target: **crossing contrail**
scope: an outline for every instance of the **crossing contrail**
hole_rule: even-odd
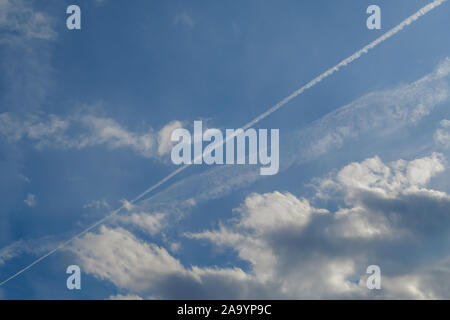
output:
[[[348,65],[373,49],[378,45],[390,38],[435,8],[448,0],[435,0],[422,8],[393,28],[388,31],[378,38],[353,54],[340,62],[292,93],[260,115],[241,127],[244,130],[256,124],[276,111],[285,105],[293,99],[307,90],[311,88],[344,67]],[[122,206],[68,240],[64,242],[46,254],[40,257],[19,271],[0,283],[1,286],[13,279],[33,266],[59,250],[66,246],[74,240],[80,237],[104,222],[127,207],[123,204]],[[189,167],[189,163],[175,170],[157,183],[153,185],[140,194],[129,203],[134,204],[163,184]]]

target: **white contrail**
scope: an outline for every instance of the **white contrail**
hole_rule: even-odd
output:
[[[368,51],[374,48],[379,44],[390,38],[409,25],[430,11],[439,6],[448,0],[435,0],[421,9],[381,36],[372,42],[331,68],[326,71],[276,104],[265,112],[244,126],[243,129],[249,128],[282,107],[295,97],[301,94],[308,89],[314,86],[337,71],[341,68],[360,58],[364,54],[368,53]]]
[[[288,102],[308,89],[314,86],[337,71],[342,67],[346,66],[359,58],[364,54],[368,53],[368,51],[374,48],[379,44],[390,38],[403,29],[433,9],[439,6],[447,0],[435,0],[421,9],[375,40],[339,63],[312,80],[305,85],[294,92],[248,123],[241,127],[244,130],[251,127],[282,107],[288,103]],[[179,173],[185,170],[191,164],[187,164],[179,168],[159,182],[146,190],[133,200],[132,203],[134,203]],[[227,137],[227,139],[220,142],[218,148],[229,140],[234,138],[235,134]]]
[[[448,0],[435,0],[427,5],[375,40],[339,63],[315,78],[302,87],[297,90],[248,123],[241,127],[244,130],[254,125],[270,115],[285,105],[291,100],[317,84],[337,71],[342,67],[346,66],[368,52],[379,44],[390,38],[409,25],[435,8]],[[0,287],[46,258],[67,245],[77,238],[85,234],[105,221],[121,211],[126,206],[122,206],[76,235],[71,238],[46,254],[37,259],[30,264],[0,283]],[[190,166],[189,163],[177,169],[154,185],[147,189],[131,201],[130,204],[134,204],[140,200],[146,195],[154,190]],[[235,136],[231,136],[225,141],[222,140],[222,144]]]

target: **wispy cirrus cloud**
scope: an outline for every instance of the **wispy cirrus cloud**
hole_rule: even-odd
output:
[[[40,150],[47,148],[68,149],[81,149],[103,145],[111,149],[128,149],[141,156],[148,157],[162,157],[171,151],[171,145],[170,136],[173,130],[181,126],[181,121],[173,121],[162,127],[157,133],[150,127],[140,132],[129,130],[111,118],[86,114],[78,114],[62,117],[55,115],[41,115],[34,112],[21,117],[11,113],[0,113],[0,135],[10,143],[17,143],[22,141],[30,143]]]
[[[10,260],[21,256],[25,254],[37,255],[45,253],[54,248],[55,242],[58,242],[60,240],[53,237],[44,237],[39,239],[25,240],[19,240],[12,243],[4,247],[0,248],[0,266],[2,266]]]
[[[450,146],[450,120],[443,119],[440,123],[440,128],[437,129],[434,135],[434,139],[437,144],[445,148],[449,148]]]
[[[41,2],[22,0],[0,0],[0,45],[2,49],[2,58],[0,62],[0,69],[2,73],[1,83],[7,88],[0,101],[3,110],[18,110],[22,112],[32,110],[38,110],[51,85],[51,75],[53,71],[50,62],[50,48],[53,42],[57,37],[57,20],[43,7]]]
[[[104,199],[100,200],[95,200],[88,203],[84,205],[83,206],[84,209],[94,208],[98,210],[101,209],[109,209],[110,207],[109,203]]]
[[[34,8],[31,1],[15,0],[0,0],[0,31],[2,34],[2,38],[0,39],[0,43],[10,43],[18,41],[26,41],[35,39],[42,40],[51,40],[55,38],[57,34],[54,28],[54,19],[43,11],[39,11]]]
[[[369,138],[385,139],[389,136],[393,136],[401,130],[411,127],[416,127],[436,109],[449,101],[450,93],[450,58],[446,57],[437,67],[436,70],[426,75],[417,81],[391,89],[369,93],[344,106],[339,108],[316,121],[306,128],[299,131],[292,140],[292,145],[297,144],[305,151],[295,157],[301,162],[307,161],[333,150],[337,150],[347,143]]]

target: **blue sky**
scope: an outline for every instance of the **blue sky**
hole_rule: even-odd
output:
[[[448,38],[449,3],[444,3],[348,66],[338,71],[259,123],[254,128],[280,128],[280,171],[276,176],[260,177],[256,166],[195,166],[187,169],[135,205],[0,287],[0,298],[11,299],[212,298],[449,298],[448,283],[441,277],[449,272],[448,248],[450,191],[447,168],[450,143],[450,44]],[[360,1],[206,1],[76,1],[82,12],[82,30],[67,30],[65,10],[73,1],[0,0],[0,271],[0,282],[118,207],[123,199],[130,200],[178,168],[171,163],[168,137],[175,127],[192,128],[193,120],[202,120],[211,128],[239,128],[318,75],[366,45],[430,2],[426,0],[376,1],[382,11],[382,30],[366,29],[366,8],[375,1]],[[375,292],[365,288],[366,267],[372,263],[381,266],[383,289]],[[82,290],[67,290],[65,268],[74,263],[82,269]]]

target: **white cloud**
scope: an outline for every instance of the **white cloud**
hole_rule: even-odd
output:
[[[0,113],[0,135],[4,136],[9,142],[13,143],[25,138],[35,141],[38,141],[38,147],[44,144],[54,136],[58,140],[69,127],[69,121],[60,119],[60,118],[54,115],[49,115],[48,119],[42,119],[37,115],[30,115],[24,120],[17,117],[9,113]]]
[[[367,159],[360,163],[352,163],[343,168],[337,175],[337,183],[340,188],[345,188],[348,198],[358,194],[362,190],[379,194],[385,197],[395,197],[400,193],[405,192],[416,191],[428,183],[433,176],[445,170],[443,155],[434,153],[429,157],[418,159],[408,162],[403,160],[399,160],[389,165],[385,164],[377,157]],[[329,180],[324,182],[329,186]]]
[[[143,132],[135,132],[128,130],[111,118],[90,115],[76,114],[63,118],[52,114],[44,116],[37,114],[28,114],[23,118],[10,113],[0,113],[0,136],[3,136],[9,143],[16,143],[20,141],[28,141],[34,144],[35,148],[42,149],[50,147],[64,149],[80,149],[102,145],[112,149],[127,149],[131,150],[137,154],[146,157],[153,157],[162,156],[169,152],[171,147],[170,136],[171,130],[182,125],[180,121],[172,121],[161,129],[157,135],[154,134],[152,128],[148,128],[148,130]]]
[[[173,131],[179,128],[182,128],[183,124],[179,121],[172,121],[162,128],[158,133],[158,154],[161,156],[165,155],[171,152],[172,146],[173,148],[173,143],[171,140],[171,135]]]
[[[87,234],[84,238],[76,240],[75,246],[75,250],[79,255],[85,272],[92,273],[102,279],[108,279],[119,287],[126,288],[130,288],[137,291],[148,288],[154,282],[160,281],[166,276],[176,273],[183,273],[184,269],[180,263],[175,259],[163,248],[156,245],[144,243],[127,231],[121,228],[111,229],[102,226],[100,230],[99,234]]]
[[[317,213],[326,213],[328,210],[317,210],[310,206],[308,200],[304,199],[299,199],[289,193],[282,194],[278,192],[266,194],[261,195],[256,193],[246,198],[243,208],[237,210],[242,213],[240,226],[253,229],[257,233],[263,233],[282,228],[293,228],[300,229],[308,223],[311,215]],[[277,212],[276,216],[272,213]]]
[[[8,261],[24,254],[31,254],[36,255],[46,253],[51,250],[53,250],[59,241],[59,240],[52,237],[45,237],[39,239],[24,241],[26,240],[20,240],[13,243],[7,246],[0,248],[0,266],[4,265]]]
[[[449,288],[447,279],[450,277],[450,258],[446,258],[442,260],[420,269],[414,272],[395,277],[386,276],[382,284],[386,290],[386,298],[391,299],[416,299],[425,300],[448,299],[449,295]]]
[[[351,163],[322,181],[318,188],[318,193],[341,204],[335,212],[315,209],[307,200],[298,198],[288,193],[275,192],[261,195],[252,193],[238,210],[240,216],[216,230],[185,235],[195,239],[205,239],[221,247],[229,247],[236,251],[241,259],[252,263],[250,272],[260,283],[265,283],[274,296],[282,296],[290,298],[328,298],[407,297],[424,298],[450,296],[450,291],[435,292],[421,269],[422,265],[434,266],[437,262],[427,257],[429,250],[433,250],[435,238],[445,239],[450,227],[450,216],[448,212],[450,196],[443,192],[425,188],[430,179],[445,170],[441,155],[434,155],[408,162],[401,160],[386,165],[378,158],[368,159],[360,163]],[[365,286],[365,268],[372,263],[377,263],[388,276],[383,278],[384,290],[380,293],[371,292]],[[445,257],[445,249],[438,257]],[[415,280],[403,282],[402,278]]]
[[[23,0],[0,0],[0,44],[2,51],[2,57],[0,65],[0,70],[3,82],[8,84],[8,89],[3,92],[0,102],[4,110],[16,110],[19,114],[29,110],[38,110],[46,97],[47,92],[51,85],[51,76],[54,71],[51,66],[51,40],[56,38],[57,34],[56,30],[57,20],[50,14],[48,10],[42,9],[42,3],[37,1]]]
[[[28,183],[31,183],[31,181],[28,177],[23,174],[19,174],[19,178],[24,181]]]
[[[24,201],[25,202],[27,206],[32,207],[36,206],[36,198],[34,194],[31,194],[29,193]]]
[[[37,39],[42,40],[50,40],[56,38],[56,33],[53,27],[54,20],[44,12],[38,11],[32,7],[31,2],[20,0],[0,0],[0,32],[1,30],[3,35],[0,42],[10,42],[18,39],[27,40]]]
[[[138,239],[131,233],[121,228],[112,229],[102,226],[98,234],[89,233],[82,238],[75,241],[72,250],[78,254],[84,271],[94,275],[101,279],[106,279],[114,283],[117,287],[135,292],[147,292],[153,288],[171,291],[175,289],[177,284],[181,285],[185,283],[201,286],[204,281],[213,280],[225,280],[229,278],[240,280],[244,279],[248,276],[240,269],[221,269],[193,267],[189,269],[185,268],[178,260],[173,257],[163,248],[155,244],[146,243]],[[156,293],[161,294],[161,290]]]
[[[5,264],[5,262],[19,255],[23,252],[26,251],[24,246],[23,241],[18,241],[0,249],[0,266]]]
[[[100,200],[95,200],[91,202],[84,205],[83,206],[84,209],[93,208],[98,209],[106,209],[110,208],[110,206],[106,200],[104,199]]]
[[[440,123],[440,128],[435,131],[434,138],[435,142],[445,148],[449,148],[450,146],[450,120],[443,119]]]
[[[128,211],[132,210],[134,207],[134,205],[132,203],[125,199],[123,199],[119,201],[121,202],[123,207]]]
[[[367,136],[373,141],[374,137],[388,139],[389,135],[394,135],[400,131],[412,126],[416,126],[420,121],[429,115],[440,105],[448,100],[450,96],[449,86],[450,64],[450,58],[446,57],[439,65],[435,71],[410,84],[400,86],[394,89],[369,93],[345,106],[339,108],[315,122],[309,127],[300,131],[291,143],[296,145],[295,151],[300,149],[305,151],[295,157],[302,161],[308,161],[324,154],[329,151],[339,149],[346,143],[363,139]]]
[[[179,251],[181,247],[181,243],[179,242],[174,242],[170,244],[170,251],[174,253],[178,252]]]
[[[166,216],[161,213],[156,213],[152,214],[150,213],[141,212],[137,213],[132,213],[128,215],[120,215],[115,218],[115,222],[122,225],[126,225],[143,230],[151,235],[155,235],[165,226],[165,222]]]
[[[93,116],[85,116],[81,118],[81,122],[91,129],[94,135],[82,140],[79,147],[84,147],[84,144],[88,145],[105,144],[112,148],[116,148],[129,147],[134,151],[145,156],[150,156],[152,147],[154,143],[153,136],[149,133],[145,133],[140,135],[130,132],[118,125],[116,121],[108,118],[101,118]]]
[[[161,298],[279,298],[426,298],[449,297],[450,293],[443,282],[438,285],[440,276],[449,274],[448,264],[443,263],[447,258],[446,245],[430,257],[437,241],[446,239],[450,228],[450,195],[427,187],[431,180],[445,169],[443,156],[438,154],[412,160],[400,160],[385,164],[377,157],[349,164],[325,178],[317,180],[317,200],[298,198],[292,194],[275,191],[271,193],[249,195],[237,210],[238,216],[220,225],[218,229],[184,234],[189,238],[208,241],[219,247],[229,248],[237,252],[240,259],[251,264],[248,272],[238,268],[184,266],[165,249],[159,245],[144,242],[125,229],[102,227],[99,233],[90,233],[75,242],[72,250],[77,253],[86,272],[110,281],[121,289]],[[370,291],[365,286],[367,265],[379,264],[382,271],[382,291]],[[148,214],[133,214],[120,222],[131,225],[145,225]],[[337,204],[335,210],[319,209],[311,201],[320,202],[324,196]],[[158,221],[163,215],[151,217],[148,229],[157,231],[161,226]]]

